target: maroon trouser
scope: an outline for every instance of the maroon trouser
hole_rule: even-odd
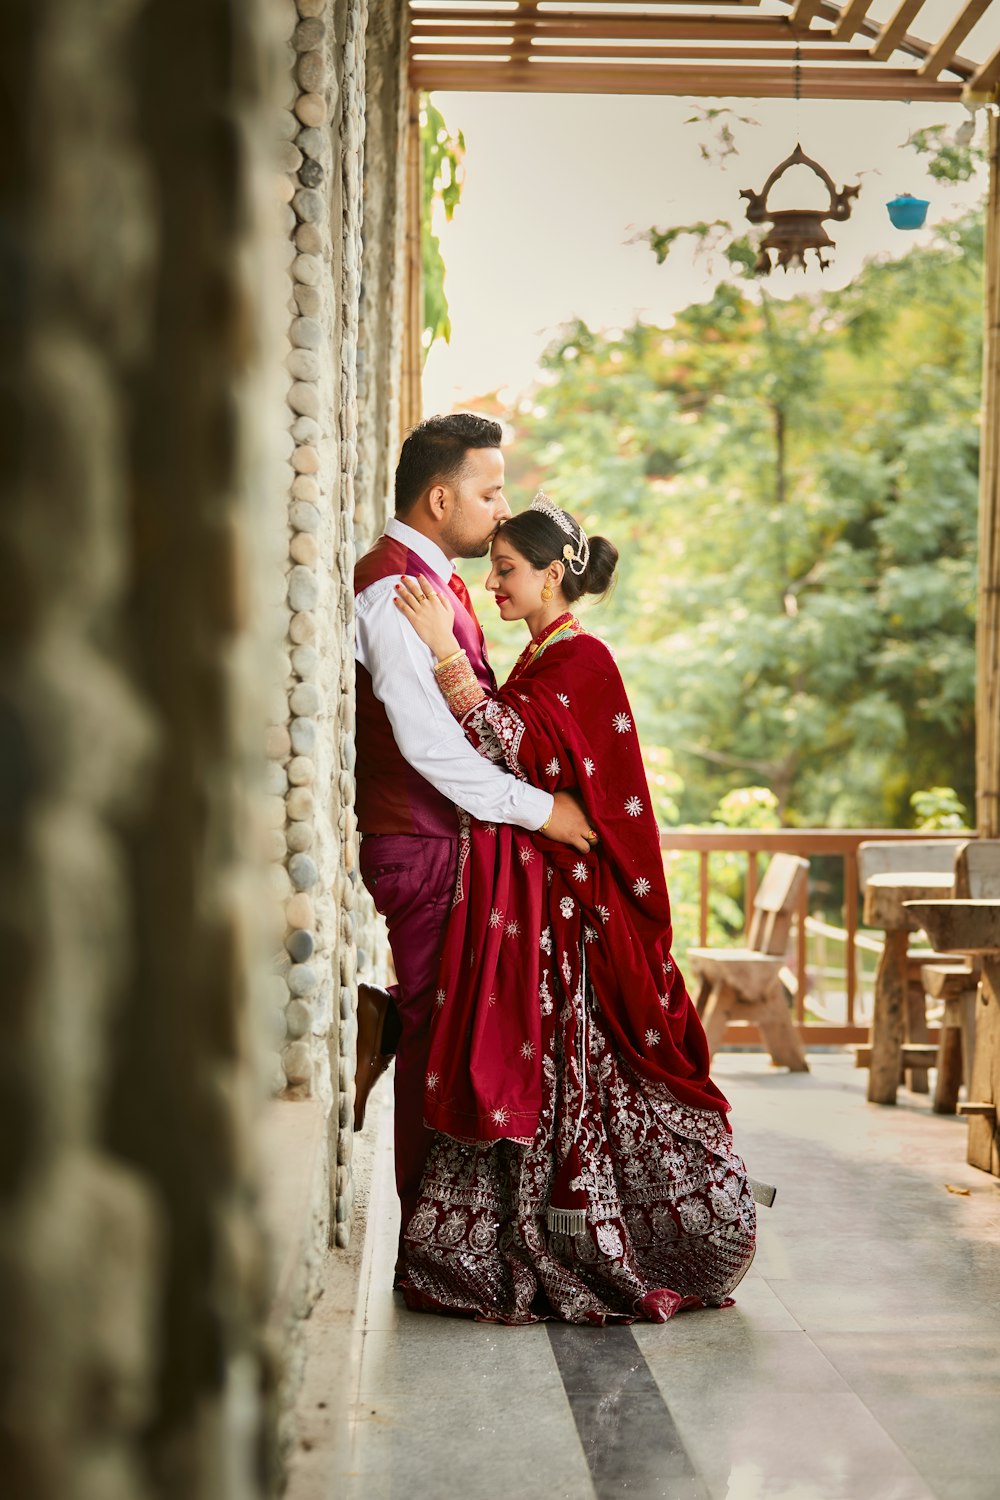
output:
[[[395,1170],[403,1230],[414,1210],[432,1134],[423,1124],[423,1105],[430,1030],[444,930],[453,899],[457,864],[458,839],[386,834],[364,836],[361,849],[361,874],[379,912],[385,917],[398,982],[392,989],[401,1024],[395,1067]]]

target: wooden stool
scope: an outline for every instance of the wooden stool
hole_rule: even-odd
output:
[[[968,1162],[1000,1177],[1000,1005],[1000,899],[968,899],[934,902],[915,902],[911,909],[938,948],[976,958],[981,966],[979,997],[976,1007],[976,1040],[970,1098],[959,1106],[959,1113],[969,1116]]]
[[[856,1050],[856,1065],[869,1067],[868,1102],[894,1105],[903,1070],[909,1071],[911,1085],[927,1092],[927,1069],[934,1064],[937,1050],[927,1043],[926,1006],[922,993],[915,1005],[909,981],[908,956],[909,934],[920,926],[906,906],[909,901],[952,893],[953,873],[912,870],[878,872],[865,879],[864,921],[870,926],[882,928],[885,934],[883,950],[876,975],[873,1014],[869,1046]]]
[[[933,1105],[935,1113],[956,1114],[960,1086],[964,1085],[967,1099],[970,1091],[975,1047],[976,1004],[978,988],[978,973],[969,963],[925,964],[922,969],[922,986],[927,995],[942,1002],[944,1007],[936,1064],[936,1078]]]

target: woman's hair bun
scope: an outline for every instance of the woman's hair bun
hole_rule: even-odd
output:
[[[604,595],[612,585],[619,557],[618,549],[607,538],[598,535],[589,537],[589,559],[587,567],[580,580],[583,593]]]

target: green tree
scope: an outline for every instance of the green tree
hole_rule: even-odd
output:
[[[509,468],[512,488],[543,486],[594,530],[609,534],[623,552],[619,583],[597,626],[616,646],[647,742],[670,748],[682,786],[670,792],[680,821],[703,822],[727,791],[753,780],[774,792],[783,821],[840,825],[910,822],[910,796],[927,786],[952,786],[964,803],[972,796],[975,540],[981,321],[982,216],[972,213],[898,261],[870,263],[846,290],[780,302],[723,279],[708,302],[687,308],[668,330],[638,323],[619,335],[602,335],[579,323],[565,329],[545,354],[540,384],[510,417],[516,432]]]

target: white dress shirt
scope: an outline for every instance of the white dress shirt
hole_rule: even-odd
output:
[[[407,762],[446,798],[482,822],[513,824],[536,831],[552,812],[553,795],[521,781],[480,756],[468,742],[436,684],[433,654],[393,603],[400,574],[378,579],[356,597],[356,659],[371,675],[375,695],[385,707],[397,745]],[[384,532],[418,555],[446,587],[454,571],[454,564],[431,539],[393,517]]]

